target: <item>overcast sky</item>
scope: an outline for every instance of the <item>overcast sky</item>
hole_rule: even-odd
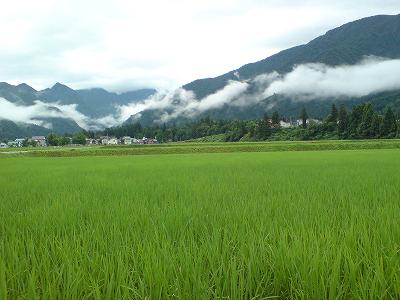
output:
[[[355,19],[378,14],[400,14],[400,0],[338,0],[334,1],[254,0],[57,0],[13,0],[2,3],[0,11],[0,80],[15,84],[25,82],[38,89],[46,88],[59,81],[75,88],[101,87],[115,91],[123,91],[146,87],[153,87],[161,89],[172,89],[199,78],[216,76],[239,67],[244,64],[262,59],[283,49],[307,42],[328,30]]]

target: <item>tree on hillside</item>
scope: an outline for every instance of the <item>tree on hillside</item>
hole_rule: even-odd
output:
[[[307,120],[309,117],[307,113],[306,109],[303,105],[303,107],[300,114],[300,118],[302,121],[302,126],[303,128],[307,128]]]
[[[270,120],[270,119],[267,113],[264,113],[263,118],[263,120],[264,122],[269,124]]]
[[[363,115],[364,111],[364,104],[362,104],[354,106],[350,115],[349,133],[349,137],[352,138],[358,138],[358,129],[362,120]]]
[[[59,144],[59,138],[56,134],[52,133],[51,133],[46,137],[48,145],[53,146],[58,146]]]
[[[388,108],[385,113],[381,126],[380,133],[381,137],[385,137],[390,138],[395,137],[397,132],[397,128],[396,119],[394,114],[390,107]]]
[[[378,138],[380,135],[380,130],[382,122],[382,117],[380,116],[376,113],[374,113],[371,125],[371,130],[373,133],[373,137],[371,138]]]
[[[369,103],[364,105],[363,109],[363,113],[362,117],[361,122],[358,128],[358,133],[359,137],[364,138],[371,138],[375,136],[375,132],[373,132],[372,127],[372,123],[374,116],[375,112],[373,110],[372,105]]]
[[[348,113],[344,105],[342,105],[339,110],[338,115],[338,134],[340,138],[346,138],[348,133],[349,119]]]
[[[278,112],[276,111],[275,110],[272,114],[272,125],[279,125],[280,123],[280,117]]]
[[[329,115],[328,114],[327,122],[329,122],[336,123],[338,119],[338,112],[337,108],[335,104],[332,104],[331,111]]]
[[[78,133],[74,135],[73,135],[72,139],[72,143],[75,144],[82,144],[82,145],[86,144],[86,134],[85,136],[84,132],[80,132]]]
[[[266,140],[271,134],[271,128],[269,122],[264,119],[257,121],[254,131],[254,138],[260,140]]]

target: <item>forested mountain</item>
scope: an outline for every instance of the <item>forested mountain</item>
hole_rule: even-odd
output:
[[[72,104],[76,105],[76,111],[84,115],[88,118],[99,118],[115,114],[116,110],[116,106],[126,104],[145,99],[156,92],[152,89],[143,89],[119,94],[107,91],[99,88],[75,90],[67,86],[57,82],[53,87],[38,91],[26,84],[12,85],[4,82],[0,82],[0,97],[20,107],[35,105],[35,101],[40,101],[46,103],[57,103],[63,105],[68,105]],[[32,132],[35,134],[47,133],[51,131],[61,134],[81,131],[83,129],[73,119],[66,117],[50,117],[38,117],[34,119],[42,123],[47,124],[50,129],[40,126],[29,124],[25,124],[18,122],[4,121],[0,122],[0,138],[7,137],[29,136]],[[58,108],[50,106],[50,110],[61,112]]]
[[[32,124],[28,124],[16,123],[8,120],[0,119],[0,141],[5,140],[9,140],[17,138],[21,138],[30,137],[36,135],[43,135],[45,136],[51,132],[49,129],[39,126]]]
[[[242,80],[251,78],[264,73],[270,73],[274,71],[281,73],[287,73],[296,65],[307,63],[323,63],[331,66],[346,64],[354,64],[358,62],[365,56],[374,56],[390,58],[400,58],[400,15],[388,16],[390,15],[379,15],[358,20],[344,25],[329,31],[324,35],[317,38],[304,45],[295,47],[282,51],[263,60],[245,65],[238,69],[234,70],[215,78],[200,79],[185,85],[184,88],[195,92],[198,98],[202,98],[222,88],[227,84],[228,80],[236,80],[238,74]]]
[[[366,57],[377,57],[389,59],[400,59],[400,15],[379,15],[358,20],[329,31],[324,35],[317,38],[304,45],[287,49],[258,62],[245,65],[238,69],[217,77],[197,80],[183,86],[183,88],[194,92],[198,100],[222,90],[232,80],[250,83],[258,75],[276,72],[283,75],[293,70],[296,66],[308,63],[322,63],[328,66],[351,65],[357,64]],[[373,93],[363,97],[331,97],[310,99],[306,102],[296,101],[290,97],[278,94],[266,98],[249,105],[237,106],[226,104],[220,107],[207,110],[196,116],[200,119],[209,116],[214,119],[249,119],[261,117],[264,112],[270,113],[276,110],[288,117],[297,117],[304,104],[312,116],[316,118],[321,118],[327,114],[332,104],[343,104],[350,109],[353,105],[367,101],[372,103],[376,111],[383,112],[387,105],[393,107],[396,111],[400,109],[400,90],[398,91]],[[150,124],[165,112],[156,110],[142,112],[139,120],[145,124]],[[181,124],[191,120],[182,115],[171,122]],[[132,118],[134,122],[138,118]]]
[[[90,117],[99,117],[115,113],[115,105],[121,105],[145,99],[156,92],[154,89],[144,89],[126,92],[120,94],[109,92],[104,89],[99,88],[75,90],[67,86],[57,82],[53,87],[38,91],[24,83],[16,86],[4,82],[0,82],[0,97],[20,105],[32,105],[36,99],[48,103],[60,102],[60,104],[77,104],[77,110],[82,113]]]
[[[317,38],[304,45],[287,49],[258,62],[248,64],[218,77],[197,80],[183,86],[186,91],[192,91],[196,97],[190,101],[197,102],[210,95],[215,96],[211,101],[221,101],[214,94],[224,89],[232,81],[249,84],[249,91],[257,89],[254,79],[261,74],[269,74],[276,72],[283,76],[293,70],[297,66],[308,63],[321,63],[327,66],[355,66],[366,57],[376,57],[388,59],[400,59],[400,15],[379,15],[358,20],[329,31],[324,35]],[[332,104],[343,105],[349,109],[360,103],[369,102],[378,113],[383,113],[388,105],[397,113],[400,109],[400,86],[398,90],[381,90],[361,96],[338,96],[316,97],[303,101],[297,101],[290,96],[279,93],[268,95],[256,101],[252,101],[251,97],[246,97],[244,105],[232,105],[229,101],[215,107],[211,105],[207,108],[193,114],[180,113],[187,102],[182,101],[178,98],[173,100],[169,106],[165,106],[161,109],[146,109],[128,119],[125,124],[133,123],[138,121],[147,126],[159,122],[164,122],[177,125],[207,117],[214,119],[254,119],[259,118],[265,113],[276,111],[288,118],[297,118],[301,109],[304,105],[313,118],[321,118],[327,115]],[[37,91],[26,84],[21,84],[16,86],[5,83],[0,83],[0,97],[12,102],[16,105],[34,105],[37,99],[45,103],[58,103],[64,105],[75,104],[77,112],[87,119],[100,119],[107,116],[115,117],[118,106],[143,100],[154,94],[155,90],[147,89],[118,94],[99,88],[80,90],[75,90],[59,83],[48,89]],[[76,122],[72,119],[64,118],[52,118],[38,118],[45,123],[51,123],[51,128],[58,133],[69,131],[73,132],[81,129]],[[160,118],[168,113],[175,116],[164,121]]]

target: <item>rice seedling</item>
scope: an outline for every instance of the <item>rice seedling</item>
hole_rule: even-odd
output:
[[[0,158],[0,299],[274,299],[394,299],[400,297],[400,227],[398,223],[400,212],[400,158],[398,150],[376,150],[192,154],[131,156],[33,157],[23,156],[13,157],[5,156]]]

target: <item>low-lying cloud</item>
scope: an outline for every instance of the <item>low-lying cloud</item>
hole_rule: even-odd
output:
[[[135,114],[139,117],[141,112],[151,109],[165,110],[158,121],[165,122],[181,116],[191,118],[209,110],[223,107],[224,105],[244,107],[256,104],[275,94],[283,95],[295,101],[307,101],[316,99],[320,100],[336,98],[347,99],[354,97],[360,97],[379,92],[400,89],[400,59],[387,59],[375,57],[367,57],[358,64],[354,65],[329,66],[321,63],[312,63],[295,66],[292,71],[286,74],[281,74],[274,72],[260,75],[247,80],[240,80],[240,74],[235,71],[235,77],[239,80],[232,80],[222,89],[202,99],[196,99],[193,92],[179,89],[171,93],[157,94],[142,102],[124,106],[119,109],[121,120]],[[271,109],[274,103],[270,103]]]
[[[70,119],[76,122],[81,128],[89,130],[90,129],[99,129],[103,127],[102,125],[106,125],[106,122],[102,122],[102,120],[92,119],[77,110],[77,104],[64,105],[59,103],[46,103],[39,100],[34,101],[32,105],[19,105],[0,97],[0,119],[5,119],[13,121],[13,122],[33,124],[45,127],[52,130],[52,123],[47,119],[55,118]]]
[[[270,84],[264,92],[265,98],[274,94],[281,94],[298,99],[307,100],[319,98],[346,97],[361,97],[371,94],[400,88],[400,59],[390,60],[386,60],[379,58],[367,58],[357,65],[350,66],[348,65],[332,67],[322,64],[306,64],[295,67],[293,71],[281,77]]]
[[[31,123],[52,128],[45,118],[56,118],[73,119],[81,128],[93,130],[120,125],[130,117],[133,116],[139,119],[144,111],[153,110],[159,111],[155,122],[167,122],[180,117],[193,118],[212,109],[218,109],[225,106],[238,107],[246,107],[257,104],[275,94],[282,95],[294,101],[322,100],[335,98],[343,100],[385,91],[400,89],[400,59],[388,59],[373,57],[369,57],[354,65],[330,66],[317,63],[303,64],[294,67],[292,71],[286,74],[280,74],[276,72],[260,75],[251,79],[243,80],[239,73],[235,73],[236,80],[229,81],[224,88],[199,100],[193,92],[180,88],[171,92],[159,92],[142,101],[115,107],[115,113],[96,119],[91,118],[81,113],[77,104],[64,105],[60,103],[47,103],[37,100],[32,105],[24,106],[16,104],[0,97],[0,118],[7,119],[17,122]],[[270,110],[273,106],[274,102],[265,103]]]

